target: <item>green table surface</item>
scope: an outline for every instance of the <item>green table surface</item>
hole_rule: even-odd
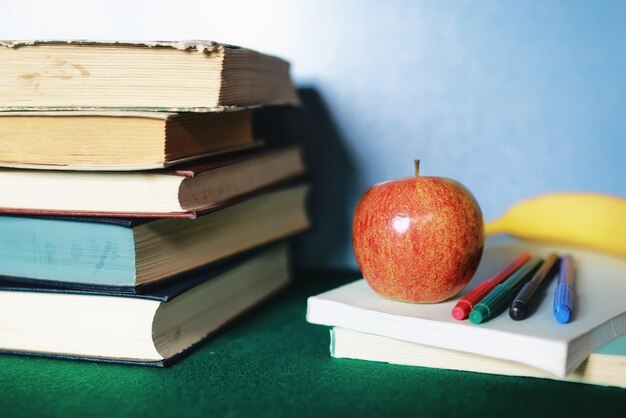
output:
[[[312,416],[472,416],[527,417],[538,416],[573,417],[624,416],[626,409],[626,390],[614,388],[530,378],[510,377],[329,358],[329,329],[305,322],[306,298],[357,278],[352,274],[309,273],[300,276],[292,286],[238,319],[195,352],[170,368],[151,368],[0,355],[0,402],[2,416],[88,415],[93,416]]]

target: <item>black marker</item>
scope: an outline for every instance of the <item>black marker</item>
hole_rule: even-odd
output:
[[[550,277],[553,270],[556,265],[559,258],[555,253],[549,254],[549,256],[539,270],[538,270],[530,281],[524,285],[511,304],[509,311],[509,316],[514,320],[521,320],[526,317],[530,306],[534,300],[534,296],[546,278]]]

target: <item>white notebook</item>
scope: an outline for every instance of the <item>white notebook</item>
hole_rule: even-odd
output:
[[[307,320],[315,324],[340,327],[410,342],[489,356],[519,362],[564,377],[571,372],[596,349],[626,332],[626,260],[583,251],[528,244],[508,239],[489,240],[479,268],[472,281],[460,295],[446,302],[435,304],[411,304],[387,300],[375,294],[363,279],[310,298],[308,302]],[[506,312],[494,319],[479,325],[453,319],[450,313],[456,301],[481,281],[488,278],[516,258],[522,250],[528,250],[538,256],[544,256],[554,249],[560,253],[569,252],[574,258],[576,266],[575,287],[576,291],[573,321],[567,324],[559,324],[552,315],[553,296],[556,280],[552,280],[533,315],[522,321],[512,321]]]
[[[332,357],[371,361],[410,366],[455,370],[502,375],[542,378],[608,386],[626,387],[626,334],[597,349],[577,368],[564,378],[520,363],[476,354],[423,345],[341,328],[331,328],[330,353]]]

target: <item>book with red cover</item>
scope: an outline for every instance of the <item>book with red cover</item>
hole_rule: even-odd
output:
[[[300,149],[297,145],[243,152],[193,163],[170,169],[142,172],[112,172],[0,169],[0,213],[11,214],[124,217],[194,218],[199,214],[303,175],[305,170]]]

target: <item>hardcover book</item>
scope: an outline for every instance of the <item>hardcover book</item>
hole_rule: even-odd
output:
[[[216,154],[258,145],[258,141],[253,141],[252,126],[252,111],[210,113],[120,112],[59,111],[55,112],[0,112],[0,166],[35,169],[120,171],[157,169]]]
[[[626,307],[623,296],[626,292],[626,284],[624,280],[625,260],[585,251],[522,243],[512,240],[489,240],[479,269],[470,283],[457,298],[437,304],[411,304],[392,301],[378,296],[363,279],[308,299],[307,319],[310,323],[344,328],[404,341],[514,361],[564,377],[573,371],[595,350],[604,344],[626,333]],[[552,310],[552,298],[556,284],[555,279],[544,289],[545,294],[535,313],[522,321],[513,321],[505,314],[479,325],[453,319],[450,312],[458,300],[480,282],[506,266],[524,249],[542,257],[553,251],[572,254],[576,263],[575,291],[576,295],[575,313],[572,322],[562,325],[555,320]]]
[[[52,282],[61,282],[102,287],[130,288],[151,285],[162,279],[221,260],[239,253],[301,232],[308,228],[309,220],[304,207],[308,186],[303,183],[265,192],[203,215],[195,219],[171,219],[79,218],[0,216],[0,275],[6,276],[5,280]]]
[[[284,243],[258,252],[219,269],[202,270],[185,279],[147,293],[137,294],[50,288],[0,281],[0,351],[21,354],[162,366],[169,364],[241,313],[274,293],[289,282],[287,248]]]
[[[92,172],[0,169],[0,213],[19,214],[73,215],[121,217],[184,217],[195,218],[198,214],[226,204],[231,201],[303,175],[305,170],[300,149],[294,146],[277,149],[266,149],[239,153],[187,164],[173,169],[145,172]]]
[[[206,41],[130,41],[43,40],[39,41],[0,41],[0,110],[82,110],[95,109],[150,110],[181,112],[195,112],[212,111],[269,104],[298,104],[298,99],[289,74],[289,64],[281,59],[243,48]]]

